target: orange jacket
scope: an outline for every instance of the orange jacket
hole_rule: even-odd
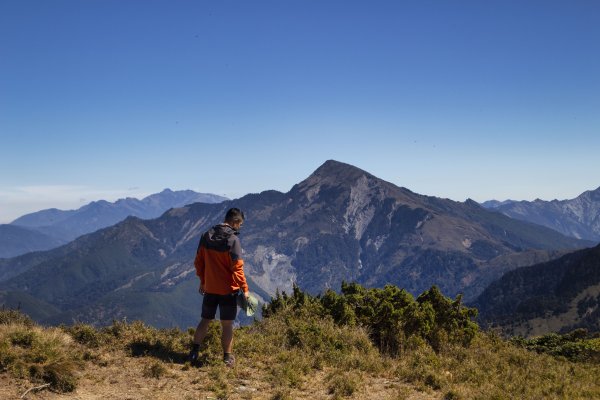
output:
[[[223,295],[232,293],[240,289],[247,293],[248,287],[243,268],[244,263],[240,253],[242,253],[240,241],[235,232],[229,225],[224,224],[220,224],[215,226],[203,234],[200,241],[194,263],[196,269],[196,273],[199,277],[206,293],[217,294]]]

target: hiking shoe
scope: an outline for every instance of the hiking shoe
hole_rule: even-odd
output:
[[[199,351],[194,349],[189,352],[187,360],[190,362],[191,365],[197,365],[199,361]]]
[[[235,362],[235,357],[232,355],[234,354],[228,354],[224,356],[223,361],[227,367],[231,368],[234,366]]]

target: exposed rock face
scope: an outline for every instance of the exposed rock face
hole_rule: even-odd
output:
[[[296,272],[292,264],[292,258],[285,254],[277,253],[276,248],[258,245],[247,259],[248,273],[252,275],[254,282],[264,290],[272,294],[277,290],[284,291],[291,293],[293,285],[297,280]]]

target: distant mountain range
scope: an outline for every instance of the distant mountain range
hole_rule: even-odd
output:
[[[141,319],[156,326],[192,326],[197,322],[199,299],[193,261],[200,234],[214,224],[222,221],[225,211],[232,206],[241,207],[248,216],[241,235],[247,274],[252,290],[265,300],[278,289],[289,291],[294,283],[313,294],[328,288],[338,290],[342,281],[355,281],[368,286],[382,286],[391,282],[417,295],[436,283],[448,297],[464,292],[466,299],[474,299],[493,281],[511,269],[553,259],[569,250],[592,246],[592,242],[567,237],[551,229],[510,218],[500,213],[487,210],[470,199],[463,203],[418,194],[384,181],[356,167],[330,160],[286,193],[268,191],[217,204],[197,203],[173,209],[150,221],[131,217],[113,226],[79,238],[67,245],[46,252],[32,253],[0,262],[0,301],[9,306],[20,304],[24,311],[33,306],[41,320],[48,323],[83,321],[99,324],[110,323],[113,318]]]
[[[176,191],[166,189],[161,192],[146,197],[141,200],[133,198],[120,199],[113,203],[103,200],[92,202],[76,210],[67,210],[49,209],[25,215],[8,224],[0,225],[0,258],[13,257],[33,251],[47,250],[69,242],[80,236],[115,224],[130,216],[146,219],[156,218],[169,209],[179,207],[196,202],[213,203],[223,202],[227,198],[212,194],[198,193],[190,190]]]
[[[553,332],[567,332],[577,328],[585,328],[593,332],[600,332],[600,245],[593,248],[576,251],[552,261],[521,268],[508,272],[499,280],[491,284],[478,298],[473,305],[479,309],[481,322],[485,325],[489,324],[500,327],[507,333],[513,335],[533,336]]]
[[[33,229],[14,225],[4,224],[0,224],[0,258],[12,257],[34,251],[48,250],[59,246],[65,243],[64,240],[56,238]]]
[[[513,218],[534,223],[545,226],[572,237],[600,242],[600,188],[582,193],[576,199],[544,201],[538,199],[534,201],[515,201],[511,200],[500,202],[494,200],[483,202],[482,206],[502,213]]]

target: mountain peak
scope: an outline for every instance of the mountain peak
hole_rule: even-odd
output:
[[[326,161],[314,172],[321,171],[328,171],[335,170],[333,171],[342,170],[360,170],[360,169],[350,164],[331,159]]]
[[[600,187],[598,187],[598,188],[584,192],[579,196],[578,195],[578,199],[587,199],[591,201],[600,201]]]
[[[315,170],[311,177],[317,177],[321,179],[328,178],[333,178],[339,181],[344,181],[350,179],[355,179],[365,175],[372,177],[372,175],[361,169],[352,165],[334,160],[328,160]]]
[[[314,191],[323,186],[340,187],[354,184],[359,179],[365,176],[376,179],[374,176],[352,165],[333,160],[327,160],[307,178],[292,188],[292,191],[299,190],[302,192],[309,190]]]
[[[466,206],[480,208],[483,206],[474,200],[470,198],[467,198],[464,203]]]

